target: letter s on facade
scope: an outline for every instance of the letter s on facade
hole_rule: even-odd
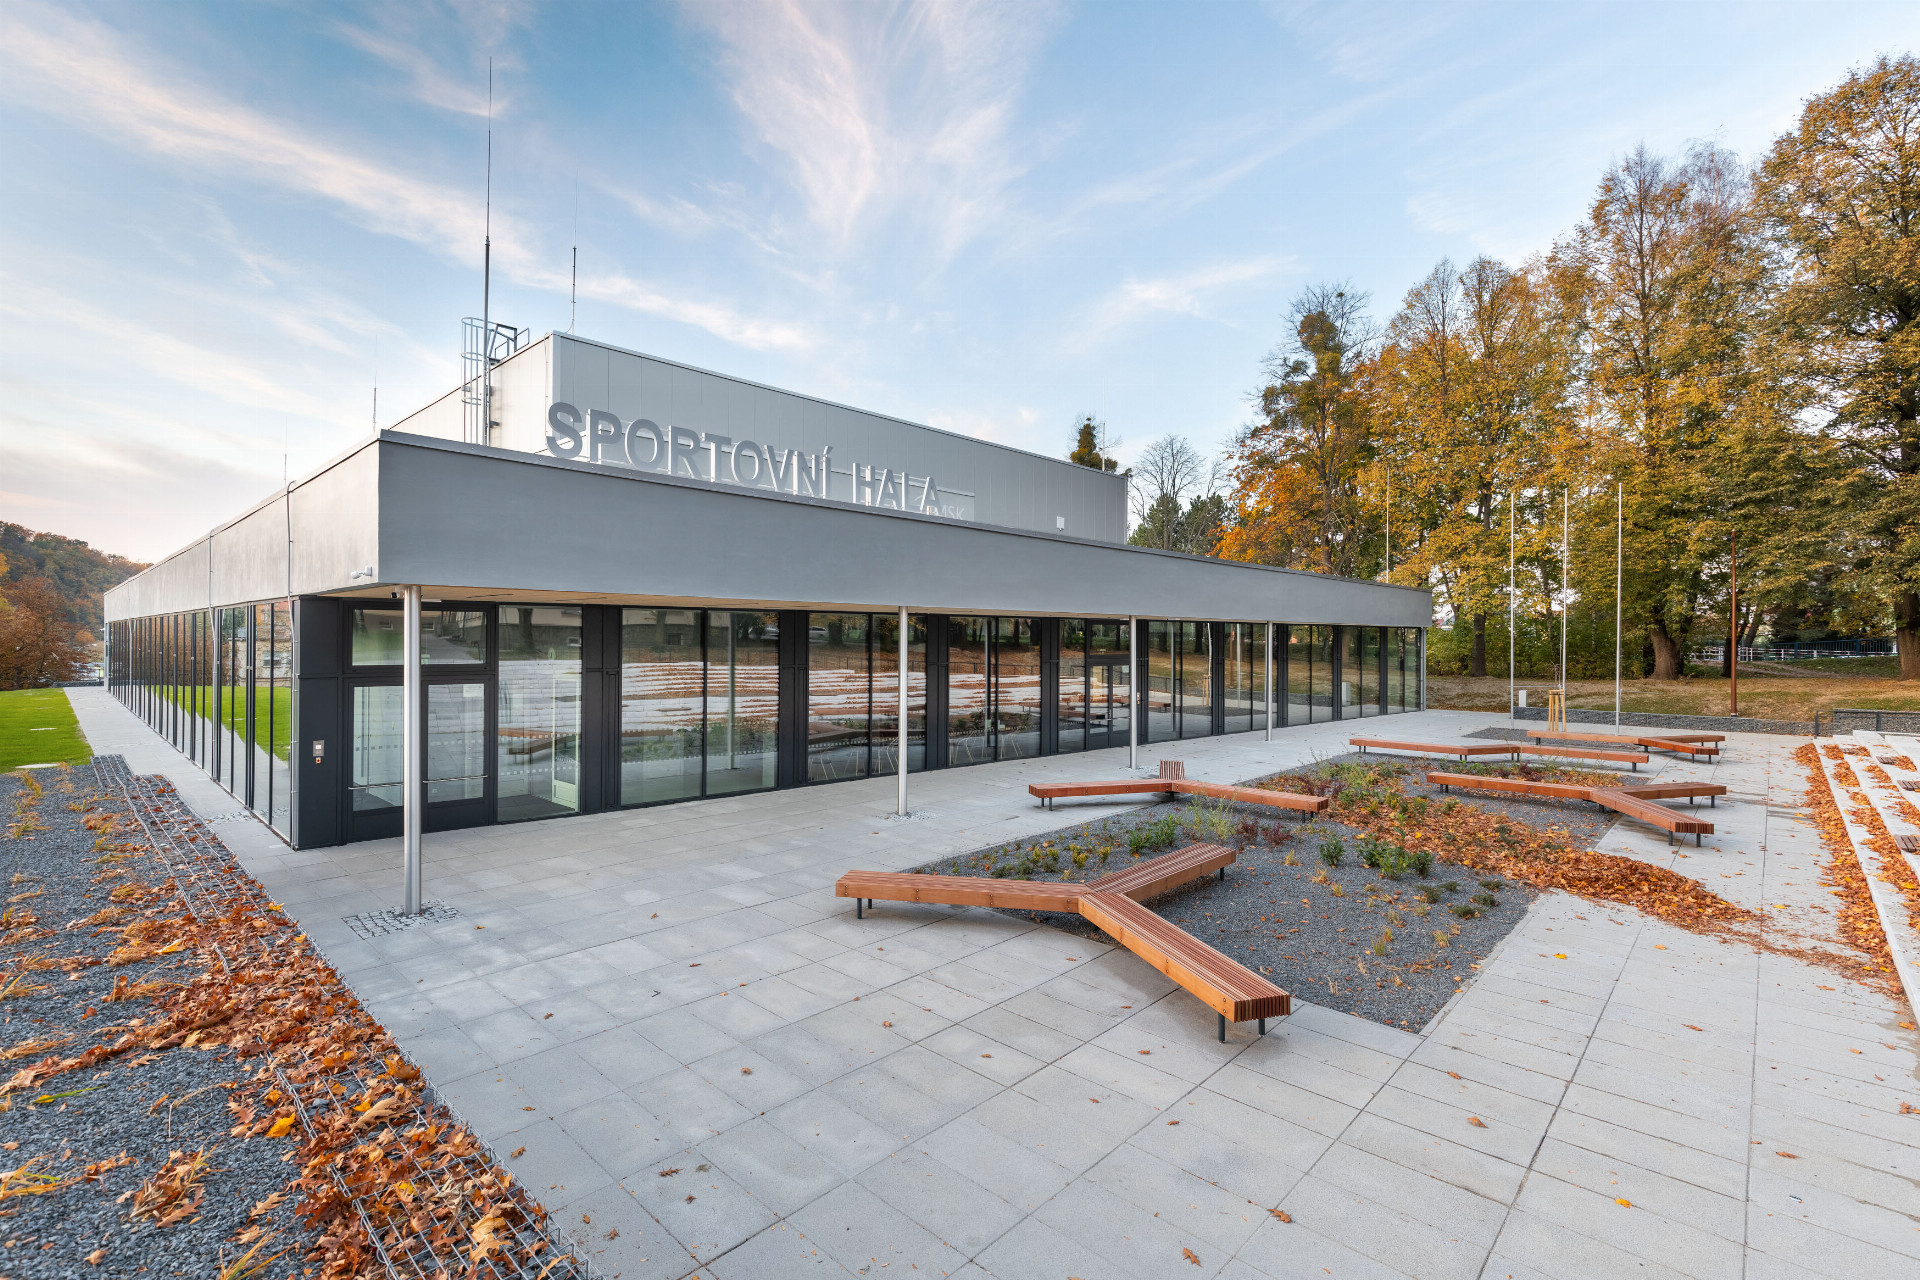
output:
[[[556,402],[549,408],[546,440],[548,451],[555,456],[565,458],[577,458],[582,451],[583,437],[580,411],[572,405],[564,402]]]

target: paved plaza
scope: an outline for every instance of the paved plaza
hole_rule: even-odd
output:
[[[425,893],[458,917],[363,939],[347,920],[398,904],[398,841],[290,851],[102,690],[74,689],[71,697],[93,747],[170,778],[321,949],[453,1106],[577,1240],[598,1277],[768,1280],[789,1276],[1256,1277],[1887,1277],[1920,1274],[1920,1117],[1912,1011],[1824,969],[1695,936],[1633,912],[1547,893],[1430,1027],[1399,1030],[1297,1000],[1264,1039],[1242,1026],[1217,1044],[1213,1013],[1128,952],[986,911],[883,903],[861,921],[831,887],[847,868],[892,870],[1123,810],[1124,806],[1037,807],[1028,782],[1124,776],[1124,750],[915,775],[912,820],[894,819],[892,778],[425,837]],[[1719,763],[1657,759],[1642,772],[1727,786],[1704,847],[1667,847],[1663,833],[1620,822],[1600,847],[1676,868],[1737,903],[1832,934],[1818,835],[1804,813],[1795,739],[1732,733]],[[1142,748],[1141,764],[1179,757],[1191,778],[1232,782],[1346,752],[1352,722]],[[1392,718],[1394,736],[1442,741],[1502,721],[1480,713],[1428,712]]]

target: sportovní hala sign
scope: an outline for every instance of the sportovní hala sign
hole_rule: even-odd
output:
[[[701,481],[967,520],[974,519],[974,493],[941,487],[933,477],[861,463],[835,467],[831,444],[817,453],[772,448],[747,439],[659,424],[644,418],[624,422],[611,411],[595,409],[585,413],[569,403],[554,402],[547,414],[546,448],[553,456]]]

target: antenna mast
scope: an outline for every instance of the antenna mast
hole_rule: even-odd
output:
[[[490,200],[491,178],[491,130],[493,87],[493,59],[489,57],[488,76],[483,263],[483,299],[481,368],[483,381],[481,401],[482,412],[479,443],[491,443],[491,356],[492,340],[490,320]]]
[[[578,230],[579,186],[577,174],[576,176],[571,277],[570,282],[569,333],[574,333],[577,296]]]

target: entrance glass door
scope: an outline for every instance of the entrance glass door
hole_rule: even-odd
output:
[[[424,794],[423,828],[432,832],[487,823],[486,684],[474,682],[431,682],[425,690]],[[403,805],[403,689],[391,683],[354,686],[349,699],[349,827],[351,840],[379,838],[400,834]]]
[[[1086,709],[1086,750],[1096,750],[1127,746],[1130,724],[1130,665],[1124,661],[1104,661],[1094,658],[1087,666],[1089,688]]]

